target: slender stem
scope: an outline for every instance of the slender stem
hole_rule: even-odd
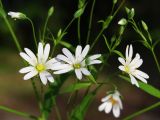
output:
[[[32,86],[35,94],[36,98],[37,99],[40,110],[42,110],[42,104],[40,99],[40,95],[39,94],[35,83],[34,80],[31,79]]]
[[[101,29],[101,30],[96,38],[93,42],[91,46],[90,51],[92,50],[94,46],[98,41],[99,38],[102,34],[104,30],[105,29]]]
[[[77,29],[78,35],[78,39],[80,46],[81,44],[81,35],[80,30],[81,32],[80,28],[80,24],[81,18],[79,16],[78,20]]]
[[[3,5],[1,0],[0,1],[0,7],[3,8]]]
[[[55,100],[55,109],[57,116],[58,120],[62,120],[59,109]]]
[[[13,113],[20,116],[28,118],[35,120],[37,120],[37,117],[34,116],[26,113],[15,110],[4,106],[0,106],[0,110],[6,111],[12,113]]]
[[[42,38],[42,42],[44,42],[45,35],[46,31],[47,25],[49,18],[49,16],[47,16],[44,27],[43,32]]]
[[[160,73],[160,67],[159,63],[155,54],[154,49],[151,49],[152,54],[156,63],[159,73]]]
[[[65,33],[67,29],[68,29],[75,19],[76,18],[72,18],[72,19],[69,23],[65,28],[63,31],[63,33]]]
[[[113,15],[113,17],[116,15],[121,8],[125,2],[125,0],[123,0],[119,6],[116,10]]]
[[[150,106],[139,111],[134,113],[127,117],[122,120],[130,120],[139,115],[153,109],[159,106],[160,106],[160,102],[158,102]]]
[[[91,29],[92,24],[93,12],[95,5],[96,0],[93,0],[92,6],[90,14],[89,24],[88,28],[87,37],[86,44],[90,43],[89,42],[90,37]]]
[[[4,20],[11,34],[15,44],[19,52],[22,51],[22,50],[19,43],[17,38],[14,32],[13,31],[13,30],[7,18],[5,17],[4,16]]]
[[[95,40],[93,42],[91,46],[90,52],[91,50],[92,48],[93,50],[94,45],[98,42],[99,38],[102,34],[105,29],[103,28],[102,28]],[[125,1],[126,0],[123,0],[115,12],[114,12],[113,17],[113,19],[123,5]]]
[[[36,38],[34,25],[31,19],[29,18],[26,19],[29,20],[30,24],[31,23],[33,34],[34,41],[36,46],[36,50],[37,48],[37,42]]]

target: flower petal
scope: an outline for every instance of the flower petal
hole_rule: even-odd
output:
[[[41,72],[39,75],[41,80],[44,85],[48,84],[47,83],[47,78],[45,72]]]
[[[63,48],[62,51],[68,58],[69,59],[73,62],[74,62],[74,57],[70,51],[66,48]]]
[[[133,66],[137,63],[138,60],[139,62],[140,57],[141,56],[137,53],[135,57],[131,62],[130,65]]]
[[[45,63],[46,70],[47,69],[52,69],[52,68],[54,65],[55,64],[59,62],[54,58],[51,59]]]
[[[27,80],[37,75],[38,74],[38,70],[37,72],[35,69],[31,71],[24,76],[24,80]]]
[[[110,94],[105,97],[100,100],[103,102],[104,102],[111,98],[112,95]]]
[[[118,67],[121,71],[125,71],[125,67],[121,65]]]
[[[71,65],[67,64],[63,64],[59,63],[61,64],[58,63],[56,65],[55,63],[52,67],[52,70],[59,70],[69,68],[71,67]],[[72,68],[73,68],[74,67],[72,67]]]
[[[98,111],[100,111],[100,112],[104,110],[107,104],[105,101],[104,103],[103,103],[98,107]]]
[[[82,52],[82,57],[85,58],[89,51],[90,46],[88,45],[86,45]]]
[[[43,60],[43,44],[40,42],[38,46],[38,62],[40,62],[40,64]]]
[[[121,64],[124,65],[126,64],[124,59],[120,57],[118,59]]]
[[[76,48],[76,50],[75,54],[76,58],[81,56],[82,48],[79,44]]]
[[[55,71],[54,74],[61,74],[66,73],[74,69],[71,67],[69,67],[67,68]]]
[[[125,54],[127,60],[129,56],[128,54],[128,51],[129,45],[127,45],[126,49],[126,53]]]
[[[30,49],[26,48],[24,48],[25,51],[32,60],[34,63],[35,64],[37,64],[37,59],[35,55]]]
[[[99,64],[103,62],[99,60],[92,60],[90,61],[89,61],[88,65],[97,64]]]
[[[136,79],[130,74],[129,75],[131,79],[131,83],[134,85],[135,84],[138,88],[139,86],[139,85]]]
[[[130,60],[131,60],[133,55],[133,49],[132,45],[130,45],[129,50],[129,57],[128,55],[129,59]]]
[[[54,78],[53,77],[49,72],[45,71],[44,71],[40,73],[40,77],[43,84],[46,85],[47,83],[46,79],[47,79],[51,82],[54,82]]]
[[[69,60],[71,59],[69,59],[65,56],[61,54],[59,54],[59,56],[58,54],[56,58],[70,64],[71,64],[73,63]]]
[[[48,44],[46,44],[44,50],[43,58],[44,62],[43,60],[44,64],[48,58],[50,50],[50,45]]]
[[[78,79],[81,80],[82,78],[82,74],[80,69],[75,69],[75,72]]]
[[[94,60],[102,56],[100,55],[102,54],[96,54],[91,56],[87,59],[91,60]]]
[[[19,70],[20,73],[27,73],[33,71],[35,68],[32,66],[27,66],[29,67],[25,67]]]
[[[149,75],[144,72],[140,71],[141,70],[136,70],[135,73],[136,74],[144,78],[148,79],[149,77]]]
[[[147,80],[143,78],[143,77],[136,74],[137,75],[133,75],[140,80],[145,83],[147,83]]]
[[[120,115],[120,108],[118,104],[115,104],[113,107],[113,114],[117,119]]]
[[[106,102],[105,113],[109,113],[111,111],[112,107],[112,103],[110,102]]]
[[[82,73],[85,75],[90,75],[91,73],[85,68],[81,68]]]
[[[36,65],[32,58],[29,57],[26,53],[22,52],[20,52],[20,56],[25,60],[31,65],[34,66]]]

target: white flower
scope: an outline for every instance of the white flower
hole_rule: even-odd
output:
[[[75,57],[67,48],[63,48],[62,51],[64,55],[61,54],[57,55],[57,59],[61,61],[60,62],[56,64],[55,65],[53,68],[54,70],[58,70],[53,73],[56,74],[60,74],[68,72],[72,70],[74,70],[76,75],[78,79],[82,79],[82,74],[87,75],[87,76],[91,74],[88,70],[87,67],[88,65],[97,64],[101,63],[101,61],[96,59],[102,55],[100,54],[93,55],[87,58],[86,59],[87,54],[89,51],[90,46],[88,45],[87,44],[83,50],[82,51],[82,47],[79,45],[78,45],[75,52]]]
[[[44,48],[42,43],[39,43],[38,48],[38,53],[36,58],[35,54],[30,50],[31,49],[25,48],[24,49],[26,53],[22,52],[21,51],[20,55],[23,59],[29,63],[29,66],[27,67],[22,68],[19,72],[22,73],[26,73],[25,77],[24,75],[24,80],[27,80],[39,74],[41,80],[44,85],[48,84],[47,83],[47,80],[51,82],[54,82],[54,79],[52,75],[48,71],[52,69],[53,64],[57,62],[54,58],[53,58],[49,60],[48,60],[50,49],[50,45],[48,44],[46,44]]]
[[[102,112],[100,111],[105,111],[106,114],[107,112],[107,114],[111,112],[112,109],[113,113],[113,114],[117,119],[120,115],[120,110],[123,109],[122,103],[120,97],[120,93],[116,90],[115,89],[114,93],[110,94],[105,97],[101,99],[101,102],[103,102],[98,108],[99,111]]]
[[[14,12],[10,11],[9,13],[8,11],[8,15],[12,17],[10,18],[17,19],[25,19],[26,17],[26,15],[22,13],[18,12]]]
[[[150,78],[149,77],[147,74],[137,69],[138,68],[142,65],[143,61],[144,60],[140,59],[140,55],[137,53],[134,59],[132,60],[133,53],[133,49],[132,45],[128,46],[130,45],[127,45],[126,50],[126,59],[119,57],[118,59],[120,63],[121,63],[123,64],[119,66],[119,69],[127,73],[127,75],[128,73],[131,79],[131,83],[137,85],[135,86],[139,87],[139,85],[136,79],[135,78],[135,77],[142,81],[142,82],[147,83],[146,79]]]

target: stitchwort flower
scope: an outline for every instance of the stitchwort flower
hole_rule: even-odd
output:
[[[125,55],[126,59],[119,57],[118,59],[119,61],[122,65],[119,66],[119,69],[127,73],[127,75],[128,73],[131,79],[131,83],[137,85],[135,86],[139,87],[139,85],[136,79],[135,78],[135,77],[142,81],[142,82],[147,83],[147,80],[145,80],[149,78],[149,76],[147,74],[137,69],[138,68],[142,65],[143,61],[144,60],[140,59],[140,55],[137,53],[134,59],[132,60],[133,53],[133,49],[132,45],[129,46],[128,44],[126,48],[126,53]]]
[[[8,11],[8,15],[12,17],[10,18],[16,19],[14,20],[19,19],[26,19],[27,18],[26,15],[20,12],[14,12],[10,11],[9,13]]]
[[[52,70],[52,68],[53,64],[57,62],[54,58],[53,58],[49,60],[48,59],[50,50],[50,46],[51,45],[47,44],[45,46],[40,42],[38,46],[38,53],[36,58],[35,54],[30,50],[31,49],[25,48],[24,49],[26,53],[22,52],[21,51],[20,55],[23,59],[29,63],[29,66],[27,67],[22,68],[19,72],[21,73],[25,73],[26,75],[24,76],[24,80],[27,80],[37,75],[39,75],[41,80],[44,85],[48,84],[47,83],[47,80],[51,82],[54,82],[54,79],[50,72],[47,71]]]
[[[72,70],[74,70],[76,75],[79,80],[83,79],[82,78],[82,74],[87,75],[87,76],[91,74],[89,70],[87,68],[88,65],[96,64],[100,64],[101,62],[100,60],[96,60],[102,55],[100,54],[96,54],[91,56],[87,58],[86,57],[89,51],[90,46],[88,45],[87,44],[83,50],[82,51],[82,46],[79,45],[76,47],[75,56],[66,48],[63,48],[62,51],[64,55],[60,54],[55,57],[61,62],[56,64],[55,64],[53,68],[55,70],[57,70],[53,73],[55,74],[59,74],[66,73]]]
[[[114,92],[109,94],[105,97],[101,99],[101,102],[103,102],[98,108],[99,111],[102,112],[100,111],[105,111],[106,114],[110,113],[112,109],[114,117],[118,118],[120,115],[120,110],[123,109],[122,103],[120,98],[120,94],[116,89]]]

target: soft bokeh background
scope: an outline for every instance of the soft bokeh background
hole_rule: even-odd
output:
[[[23,67],[22,59],[19,56],[6,25],[4,23],[3,19],[0,18],[0,75],[0,104],[26,112],[38,115],[39,114],[38,107],[36,101],[30,81],[23,81],[22,79],[23,75],[18,74],[18,70]],[[42,30],[42,29],[47,12],[50,6],[54,5],[55,9],[54,15],[52,17],[49,21],[49,29],[56,35],[57,31],[61,28],[63,29],[72,18],[73,14],[77,7],[77,1],[73,0],[18,0],[10,1],[6,0],[2,0],[4,7],[6,11],[19,11],[24,13],[33,20],[36,28],[37,34],[38,37],[38,31]],[[131,85],[122,80],[116,79],[112,79],[113,83],[117,85],[123,97],[123,102],[124,108],[119,119],[120,120],[124,117],[130,114],[148,106],[160,100],[153,97]],[[136,14],[136,20],[140,21],[142,19],[149,25],[150,31],[153,36],[154,40],[160,39],[160,26],[159,22],[160,18],[159,0],[145,1],[147,0],[130,0],[124,4],[130,8],[135,8]],[[122,43],[118,49],[124,53],[126,45],[132,43],[134,46],[134,51],[139,52],[144,60],[144,62],[141,69],[150,75],[150,80],[149,78],[148,83],[153,85],[158,88],[160,88],[160,77],[153,59],[150,52],[144,47],[139,43],[134,41],[139,40],[139,36],[128,26],[128,29],[125,33]],[[32,49],[34,48],[33,44],[34,44],[31,27],[28,21],[24,21],[20,20],[15,21],[9,18],[22,46]],[[112,88],[108,85],[106,85],[98,92],[97,96],[91,105],[86,116],[85,120],[112,120],[116,119],[111,114],[107,115],[103,112],[98,112],[97,107],[101,104],[100,99],[105,96],[106,91]],[[97,22],[98,20],[103,19],[108,15],[111,9],[111,5],[112,1],[108,1],[104,0],[99,1],[97,0],[93,17],[93,28],[91,34],[91,40],[96,36],[101,27]],[[118,65],[117,56],[113,56],[108,60],[109,66],[99,76],[99,80],[103,80],[107,79],[107,75],[113,72],[118,70]],[[86,32],[88,24],[88,18],[91,6],[92,0],[89,0],[88,5],[82,18],[82,33],[83,45],[84,45],[86,36]],[[135,118],[134,120],[159,120],[160,118],[159,112],[160,112],[159,108],[150,111],[145,113]],[[71,43],[75,46],[78,44],[76,28],[76,21],[70,28],[67,35],[66,34],[65,40]],[[69,108],[66,104],[66,100],[68,100],[69,96],[68,94],[66,95],[62,95],[58,97],[58,105],[64,120],[66,120],[66,112]],[[123,8],[120,12],[107,31],[105,31],[105,34],[110,37],[113,33],[117,31],[118,26],[117,23],[119,19],[126,16]],[[10,113],[5,112],[0,110],[0,120],[28,120]],[[103,41],[102,37],[93,52],[98,53],[104,53],[108,52]],[[159,60],[160,60],[159,53],[160,47],[156,47],[156,52]],[[53,113],[50,118],[50,120],[56,120],[56,116],[54,114],[54,108]],[[81,96],[80,98],[73,102],[77,102],[81,100]],[[83,92],[78,94],[83,96]],[[75,75],[71,78],[74,79]]]

